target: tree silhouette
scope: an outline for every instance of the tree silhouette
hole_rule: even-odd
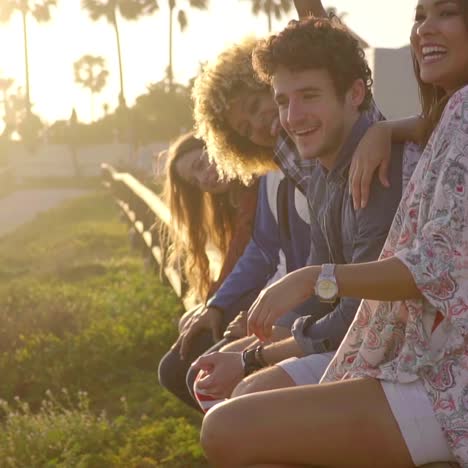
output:
[[[278,21],[285,14],[291,10],[292,4],[290,0],[249,0],[252,4],[252,10],[253,14],[257,16],[264,13],[267,17],[268,23],[268,32],[270,33],[272,30],[272,23],[273,15]]]
[[[326,11],[329,16],[332,15],[336,16],[341,20],[345,18],[347,14],[346,12],[340,12],[339,14],[336,8],[336,7],[331,6],[333,7],[328,7],[327,6]]]
[[[10,78],[0,78],[0,85],[1,101],[3,106],[4,114],[4,122],[5,126],[0,138],[4,138],[5,136],[9,136],[12,130],[11,129],[12,125],[11,121],[12,119],[9,102],[10,98],[8,92],[14,82],[14,80]]]
[[[169,14],[169,61],[167,69],[167,77],[169,84],[170,89],[172,89],[174,76],[173,73],[173,24],[174,14],[177,9],[177,14],[177,18],[181,31],[185,30],[188,24],[188,20],[186,10],[180,9],[177,8],[177,0],[168,0]],[[202,10],[207,9],[209,0],[188,0],[188,6]]]
[[[122,60],[121,49],[120,35],[117,18],[117,10],[122,18],[129,20],[137,20],[142,16],[152,14],[158,7],[157,0],[82,0],[82,7],[87,10],[92,20],[96,21],[103,18],[109,22],[113,27],[115,32],[118,57],[120,85],[119,105],[126,107],[124,88],[124,84]]]
[[[85,55],[74,63],[74,72],[75,82],[84,87],[89,89],[91,97],[91,120],[94,121],[94,100],[95,94],[101,92],[104,87],[105,87],[109,73],[105,66],[105,59],[99,56]]]
[[[22,18],[24,45],[25,77],[25,85],[26,111],[28,115],[31,113],[30,86],[29,66],[28,47],[28,42],[27,19],[30,15],[39,22],[46,22],[50,20],[50,8],[56,5],[56,0],[2,0],[0,3],[0,22],[8,22],[13,14],[20,11]]]
[[[341,20],[342,20],[347,16],[347,12],[338,12],[336,8],[334,7],[328,7],[327,6],[326,11],[329,16],[333,15],[337,17]],[[349,29],[350,34],[358,41],[360,47],[364,49],[368,48],[369,44],[361,37],[353,31],[354,30]]]

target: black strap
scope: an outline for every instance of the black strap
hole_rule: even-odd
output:
[[[277,212],[278,224],[280,236],[280,241],[283,246],[283,242],[291,242],[291,235],[289,219],[288,204],[288,200],[289,184],[287,178],[283,178],[280,183],[278,188],[277,197]]]

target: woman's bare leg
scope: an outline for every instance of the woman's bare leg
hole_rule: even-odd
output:
[[[378,468],[406,468],[414,466],[407,448],[379,382],[373,379],[359,379],[341,382],[268,391],[240,397],[219,405],[206,415],[202,426],[201,440],[209,461],[217,468],[252,468],[256,466],[301,466]]]

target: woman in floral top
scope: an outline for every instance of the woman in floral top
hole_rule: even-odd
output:
[[[209,460],[217,467],[255,467],[272,468],[305,466],[338,467],[411,467],[439,461],[456,462],[468,468],[468,0],[419,0],[411,40],[422,99],[427,144],[406,190],[379,261],[364,264],[336,265],[334,274],[339,296],[364,298],[356,317],[320,384],[248,395],[218,406],[205,417],[202,430],[202,442]],[[290,274],[265,290],[250,310],[249,327],[262,340],[271,334],[271,324],[286,311],[313,293],[321,267],[307,267]]]

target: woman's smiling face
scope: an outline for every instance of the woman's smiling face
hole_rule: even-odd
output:
[[[214,164],[210,162],[206,151],[200,148],[196,148],[181,155],[175,163],[175,170],[180,178],[190,185],[200,190],[200,191],[214,194],[225,193],[232,187],[232,182],[228,182],[220,179]]]
[[[243,91],[231,101],[229,110],[226,116],[228,124],[241,136],[246,138],[256,145],[269,148],[274,146],[276,139],[276,128],[278,121],[278,110],[270,91]]]
[[[420,77],[423,82],[441,87],[449,93],[468,83],[468,31],[462,9],[461,2],[467,0],[418,0],[414,24],[411,35],[411,43],[420,71]]]

